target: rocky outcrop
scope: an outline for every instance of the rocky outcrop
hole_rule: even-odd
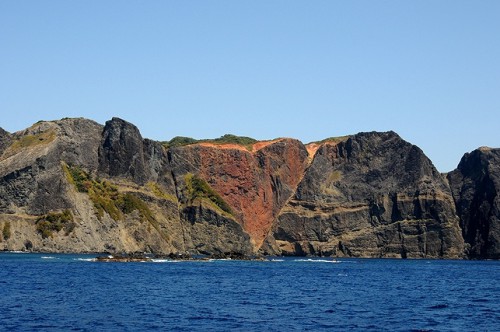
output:
[[[99,148],[99,172],[100,172],[112,177],[123,177],[128,178],[139,184],[145,184],[148,180],[150,176],[149,172],[149,167],[146,167],[146,162],[144,156],[144,144],[143,139],[137,127],[119,118],[114,118],[106,123],[102,136],[102,143]]]
[[[11,135],[6,131],[2,128],[0,128],[0,155],[3,154],[4,150],[10,145],[11,137]]]
[[[144,139],[135,125],[114,117],[103,126],[87,119],[66,119],[48,122],[42,121],[25,130],[10,134],[0,129],[0,248],[8,250],[29,250],[59,252],[151,252],[159,254],[194,254],[244,256],[257,254],[318,255],[369,257],[461,258],[467,246],[469,256],[480,258],[498,258],[498,181],[498,149],[483,149],[465,156],[457,169],[446,177],[439,173],[419,148],[403,140],[396,133],[365,133],[304,145],[297,140],[285,138],[262,142],[230,135],[214,140],[198,141],[181,137],[166,144]]]
[[[381,133],[359,133],[339,143],[326,142],[319,147],[312,162],[293,197],[283,209],[279,216],[272,235],[268,239],[265,249],[270,253],[293,255],[318,254],[342,256],[373,257],[462,257],[463,243],[451,193],[443,176],[439,174],[430,161],[419,148],[406,142],[393,132]]]
[[[500,149],[481,148],[464,155],[456,170],[449,173],[448,177],[456,203],[457,211],[460,218],[464,239],[468,246],[468,254],[470,258],[493,259],[500,259]]]
[[[61,167],[61,161],[84,166],[91,169],[97,167],[97,158],[93,158],[93,151],[97,151],[99,137],[101,132],[100,125],[88,120],[80,119],[67,119],[56,122],[40,122],[25,130],[12,135],[11,143],[4,151],[0,159],[0,194],[2,198],[0,205],[0,213],[25,213],[31,215],[40,215],[53,210],[69,208],[73,205],[68,200],[66,189],[66,180]]]

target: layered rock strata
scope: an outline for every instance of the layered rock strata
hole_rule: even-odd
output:
[[[373,132],[355,135],[339,143],[325,143],[319,147],[311,164],[293,197],[283,209],[279,216],[273,232],[267,240],[269,253],[293,255],[315,254],[322,255],[376,257],[461,257],[463,243],[451,193],[445,179],[434,167],[419,148],[404,141],[394,132],[380,133]]]

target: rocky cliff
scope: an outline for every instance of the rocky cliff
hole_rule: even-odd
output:
[[[169,151],[169,157],[181,201],[189,201],[182,192],[187,174],[194,174],[216,191],[221,198],[228,206],[227,211],[243,228],[250,238],[254,248],[259,248],[270,230],[274,221],[282,207],[294,191],[306,168],[308,155],[304,145],[297,140],[287,139],[280,139],[275,141],[256,143],[248,149],[234,144],[226,144],[218,145],[203,143],[178,148],[174,148]]]
[[[376,257],[463,257],[465,248],[472,257],[498,257],[498,160],[498,154],[491,152],[481,163],[462,160],[458,169],[446,177],[439,173],[419,148],[403,140],[395,133],[366,133],[305,145],[298,141],[286,138],[260,142],[228,135],[220,139],[199,141],[183,138],[164,143],[144,139],[136,126],[114,117],[103,126],[90,120],[74,119],[37,123],[25,130],[11,134],[0,129],[0,248],[7,250],[30,250],[60,252],[96,252],[215,253],[309,255]]]
[[[319,254],[341,256],[395,257],[461,257],[463,243],[451,193],[443,176],[438,173],[430,161],[419,148],[404,141],[394,132],[380,133],[359,133],[340,142],[326,142],[319,147],[310,166],[292,198],[283,209],[267,242],[269,252],[290,255]]]
[[[500,149],[481,148],[464,155],[456,170],[447,175],[453,192],[459,217],[464,239],[467,245],[468,257],[479,258],[500,259]]]

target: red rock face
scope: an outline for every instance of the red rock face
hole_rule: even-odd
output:
[[[260,142],[255,144],[250,151],[238,145],[227,145],[199,144],[183,147],[176,153],[189,163],[185,169],[189,172],[193,172],[207,181],[213,189],[217,191],[230,206],[236,219],[250,236],[256,249],[260,248],[281,209],[294,192],[304,173],[308,160],[307,150],[301,142],[291,139],[281,139],[269,142]]]

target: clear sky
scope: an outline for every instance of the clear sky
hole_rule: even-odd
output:
[[[307,142],[364,131],[395,131],[408,141],[421,147],[441,172],[455,169],[463,154],[480,146],[500,147],[500,0],[333,1],[166,1],[99,1],[9,1],[0,1],[0,127],[12,132],[26,128],[38,120],[52,120],[67,117],[87,117],[103,124],[115,115],[137,125],[145,138],[168,140],[175,136],[214,138],[229,133],[263,139],[291,137]]]

